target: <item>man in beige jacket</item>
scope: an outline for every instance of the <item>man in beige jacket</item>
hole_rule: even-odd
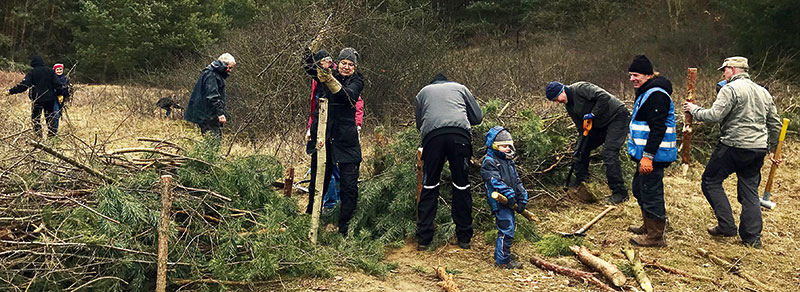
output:
[[[720,139],[710,159],[702,176],[701,187],[704,195],[712,207],[718,222],[717,226],[707,229],[710,236],[728,237],[737,236],[737,230],[729,202],[721,183],[732,173],[737,173],[737,184],[738,200],[742,206],[738,233],[743,243],[756,248],[761,248],[762,217],[758,195],[758,188],[761,176],[760,171],[765,156],[769,150],[770,158],[774,161],[773,153],[776,147],[781,124],[772,96],[766,89],[750,80],[747,59],[743,57],[731,57],[726,59],[720,68],[728,82],[721,88],[711,108],[706,109],[689,102],[684,103],[684,110],[690,113],[697,122],[720,122]]]

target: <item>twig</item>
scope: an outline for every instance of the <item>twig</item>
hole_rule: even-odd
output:
[[[535,265],[542,269],[555,272],[564,275],[579,279],[584,280],[597,286],[601,288],[602,290],[610,292],[617,292],[615,290],[597,278],[591,273],[579,270],[569,268],[557,265],[544,260],[535,256],[530,258],[530,262]]]
[[[281,280],[263,281],[232,281],[212,279],[199,279],[195,280],[187,279],[176,279],[172,282],[177,285],[196,284],[218,284],[239,286],[256,285],[261,285],[279,283]]]
[[[119,281],[125,284],[126,285],[130,284],[129,283],[122,279],[117,277],[109,276],[105,276],[97,278],[96,278],[85,283],[69,291],[72,292],[78,291],[83,288],[97,281],[105,279],[114,279]]]
[[[645,265],[649,267],[654,267],[663,270],[663,271],[683,276],[691,278],[696,280],[700,280],[707,281],[717,284],[716,280],[712,279],[713,278],[693,274],[673,267],[663,265],[656,260],[652,261],[648,262],[647,261]]]
[[[125,148],[113,150],[112,150],[106,153],[109,155],[121,154],[128,153],[134,153],[141,152],[154,153],[166,156],[175,157],[181,157],[183,156],[177,154],[171,153],[161,150],[151,148],[141,147],[135,147],[133,148]]]
[[[30,140],[29,144],[35,148],[39,149],[58,158],[79,168],[109,183],[115,182],[113,179],[93,169],[74,160],[63,155],[48,147],[43,145],[36,141]]]
[[[207,193],[213,196],[218,198],[229,202],[233,200],[232,199],[210,190],[193,188],[184,186],[177,183],[174,183],[175,187],[183,189],[189,191],[198,192],[202,192]]]
[[[88,206],[83,204],[76,200],[70,197],[66,196],[63,197],[77,204],[93,213],[94,213],[103,218],[117,224],[121,224],[119,221],[112,218],[103,214],[96,210]]]

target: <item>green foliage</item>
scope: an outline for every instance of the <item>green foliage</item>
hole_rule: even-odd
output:
[[[228,24],[229,19],[219,13],[221,1],[213,5],[200,5],[195,2],[182,0],[173,0],[127,1],[113,0],[109,1],[83,0],[75,16],[81,20],[81,25],[74,30],[75,40],[82,45],[76,47],[77,58],[83,61],[84,72],[91,75],[106,78],[129,74],[134,70],[146,70],[169,62],[176,53],[193,50],[197,45],[212,43],[215,39]]]
[[[772,0],[758,1],[736,0],[718,0],[720,7],[726,11],[733,27],[732,33],[737,39],[738,54],[750,57],[752,65],[759,66],[758,60],[768,60],[769,69],[776,69],[787,63],[795,76],[800,73],[800,59],[795,57],[800,51],[800,22],[794,21],[800,16],[800,12],[797,8],[797,2],[792,0]],[[785,78],[789,80],[793,78]]]
[[[564,237],[560,235],[553,234],[549,234],[542,237],[539,241],[534,244],[537,252],[545,256],[553,257],[556,256],[565,256],[573,254],[569,247],[570,246],[583,244],[583,237]]]

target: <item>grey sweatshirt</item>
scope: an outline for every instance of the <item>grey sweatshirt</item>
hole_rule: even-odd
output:
[[[731,81],[726,84],[719,92],[711,108],[707,109],[697,106],[690,111],[695,120],[703,122],[720,122],[720,142],[727,146],[736,148],[757,149],[767,148],[773,152],[778,142],[778,137],[781,127],[781,123],[772,97],[766,89],[750,80],[749,74],[741,73],[731,77]]]
[[[483,113],[471,92],[464,85],[450,81],[435,81],[421,89],[416,98],[415,117],[417,129],[421,132],[423,145],[435,135],[447,133],[460,133],[470,137],[471,126],[480,124],[483,118]]]

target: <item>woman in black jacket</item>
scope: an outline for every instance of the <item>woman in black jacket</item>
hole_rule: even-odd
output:
[[[331,175],[333,165],[339,166],[341,180],[340,185],[341,207],[338,225],[340,234],[346,237],[350,220],[356,208],[358,193],[357,183],[360,164],[362,160],[361,150],[355,118],[356,104],[363,88],[363,76],[357,71],[358,53],[354,48],[344,48],[338,56],[338,65],[335,71],[320,65],[320,60],[315,60],[309,49],[304,65],[304,70],[321,84],[318,89],[320,98],[328,98],[328,113],[326,131],[326,166],[323,191],[327,190]],[[311,134],[308,150],[312,153],[315,149],[319,110],[318,107],[313,114],[314,118],[310,130]],[[316,180],[316,152],[312,158],[312,185]],[[313,204],[313,192],[309,192],[309,206],[306,211],[311,211]]]

